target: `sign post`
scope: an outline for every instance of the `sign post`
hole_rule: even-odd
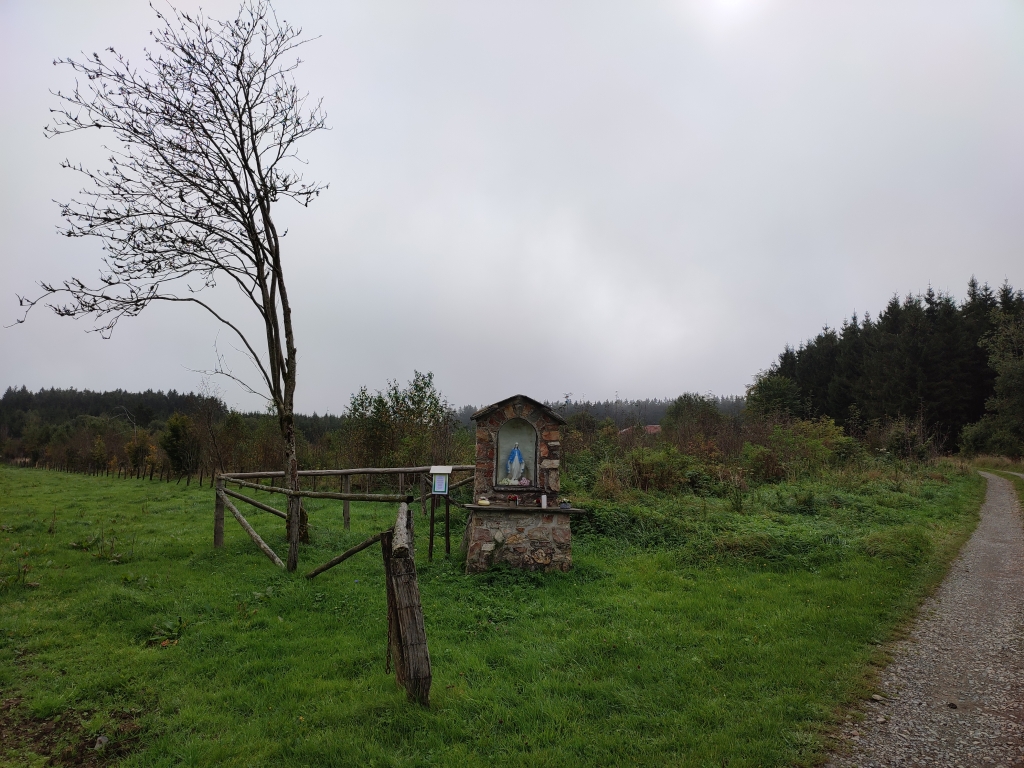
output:
[[[435,514],[439,501],[439,497],[444,497],[446,506],[445,523],[445,545],[446,555],[450,554],[449,505],[449,479],[453,467],[440,465],[430,467],[431,481],[431,504],[429,528],[428,561],[432,561],[434,541],[435,519]]]

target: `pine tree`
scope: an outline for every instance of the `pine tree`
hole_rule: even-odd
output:
[[[922,296],[892,297],[874,321],[867,313],[861,322],[855,314],[837,331],[826,326],[817,336],[794,349],[788,345],[768,373],[785,377],[796,384],[803,416],[827,416],[845,426],[853,413],[858,421],[920,417],[929,431],[945,448],[952,448],[964,427],[979,420],[985,412],[985,404],[995,391],[997,371],[979,342],[994,330],[993,312],[997,307],[1014,316],[1024,310],[1022,294],[1006,284],[996,293],[972,277],[965,300],[960,304],[949,294],[929,288]]]

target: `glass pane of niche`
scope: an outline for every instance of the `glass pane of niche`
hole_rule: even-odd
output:
[[[537,486],[537,431],[529,422],[520,418],[514,418],[505,422],[499,430],[497,440],[496,485],[518,485]]]

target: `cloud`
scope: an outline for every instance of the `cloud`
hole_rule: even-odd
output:
[[[856,311],[877,311],[890,296],[936,287],[962,294],[968,278],[1024,284],[1019,257],[1024,240],[1024,98],[1024,48],[1014,36],[1024,11],[1011,1],[802,3],[796,0],[725,0],[702,3],[288,3],[287,16],[320,37],[304,50],[299,84],[324,99],[332,128],[303,147],[308,175],[332,186],[310,209],[281,209],[300,352],[299,407],[339,412],[354,390],[431,369],[450,400],[482,404],[518,391],[546,399],[570,391],[596,397],[672,396],[687,390],[737,393],[782,350]],[[97,138],[42,141],[50,88],[67,85],[67,73],[48,65],[53,57],[113,44],[140,47],[153,21],[137,3],[51,4],[8,2],[0,8],[3,56],[2,175],[19,181],[0,190],[0,223],[8,236],[0,277],[9,294],[28,291],[33,281],[95,271],[99,245],[53,237],[57,199],[73,188],[56,166],[63,157],[97,159]],[[211,367],[216,328],[198,316],[159,310],[123,326],[109,343],[81,335],[82,325],[37,315],[28,325],[0,333],[3,385],[193,389],[200,382],[191,369]],[[203,5],[214,16],[230,12],[232,2]],[[229,400],[255,405],[225,385]]]

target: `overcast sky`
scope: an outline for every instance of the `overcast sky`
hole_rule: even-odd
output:
[[[891,296],[940,288],[962,298],[968,279],[1024,286],[1024,4],[1017,0],[719,0],[660,2],[277,2],[278,14],[320,38],[305,47],[297,82],[324,103],[332,130],[306,141],[307,175],[331,186],[309,209],[282,208],[289,285],[297,328],[300,411],[341,413],[360,384],[374,389],[428,370],[453,404],[483,404],[519,392],[541,399],[673,397],[685,391],[737,394],[784,349],[857,312],[877,312]],[[156,21],[144,0],[0,0],[0,321],[18,318],[15,293],[33,293],[34,282],[97,274],[100,243],[57,237],[58,200],[80,186],[59,160],[99,161],[99,135],[44,139],[53,90],[73,82],[52,59],[115,46],[137,59]],[[0,386],[195,390],[230,340],[197,311],[155,305],[104,341],[83,321],[62,320],[37,309],[24,325],[0,330]],[[227,381],[219,382],[224,398],[240,408],[261,406]],[[231,15],[236,2],[202,3],[214,18]]]

